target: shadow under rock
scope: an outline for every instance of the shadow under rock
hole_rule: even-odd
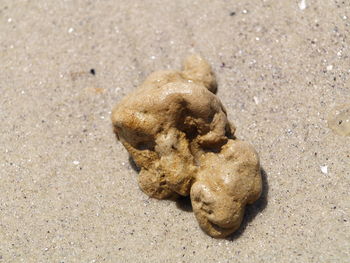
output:
[[[130,165],[132,169],[138,173],[139,173],[141,169],[137,166],[135,162],[131,156],[130,155],[128,160]]]
[[[176,207],[183,211],[188,212],[193,212],[190,196],[186,196],[186,197],[181,196],[175,200],[176,202]]]
[[[244,217],[239,229],[226,238],[228,240],[233,241],[239,238],[242,234],[250,222],[255,218],[257,214],[265,209],[268,203],[268,199],[267,201],[269,187],[268,184],[267,175],[264,169],[262,168],[261,167],[262,185],[262,192],[260,197],[257,201],[250,205],[247,205],[245,211]]]

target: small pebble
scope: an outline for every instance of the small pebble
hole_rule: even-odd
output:
[[[326,69],[328,70],[326,71],[330,71],[333,70],[333,65],[328,65]]]
[[[323,174],[327,174],[328,172],[328,166],[324,165],[326,166],[320,166],[321,171]]]
[[[300,10],[305,10],[307,6],[306,4],[306,0],[301,0],[298,5]]]

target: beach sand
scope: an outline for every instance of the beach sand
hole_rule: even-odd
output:
[[[307,0],[303,2],[294,1],[252,0],[233,1],[217,0],[188,1],[184,0],[74,1],[23,1],[1,0],[0,8],[0,262],[350,262],[350,137],[336,135],[327,125],[327,116],[336,106],[350,102],[350,5],[348,1]],[[218,80],[218,96],[226,107],[229,118],[237,127],[237,137],[251,142],[259,152],[264,173],[264,193],[257,203],[247,208],[245,219],[239,231],[226,239],[214,239],[201,232],[187,199],[176,202],[150,199],[137,187],[137,174],[128,159],[128,155],[113,133],[110,117],[112,107],[124,96],[139,85],[149,73],[161,69],[179,69],[184,58],[191,53],[200,53],[212,65]]]

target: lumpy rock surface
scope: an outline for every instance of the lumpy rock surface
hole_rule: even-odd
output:
[[[140,188],[149,196],[159,199],[173,198],[190,195],[193,209],[199,224],[206,233],[214,237],[224,237],[232,233],[239,228],[243,217],[246,204],[251,204],[259,198],[262,187],[259,160],[257,153],[251,145],[238,139],[234,136],[235,128],[228,120],[225,108],[215,94],[217,87],[215,77],[208,63],[199,56],[193,55],[184,60],[183,71],[160,71],[152,73],[141,86],[124,98],[114,109],[112,113],[112,120],[116,136],[126,148],[140,170],[139,179]]]

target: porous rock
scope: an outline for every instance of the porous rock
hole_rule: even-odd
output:
[[[149,196],[159,199],[173,198],[190,195],[194,213],[202,229],[208,234],[214,237],[224,237],[232,233],[239,228],[243,217],[246,204],[251,204],[259,198],[262,187],[258,155],[251,145],[234,137],[235,127],[228,121],[226,110],[215,94],[217,87],[215,77],[208,63],[198,55],[193,55],[184,60],[183,71],[158,71],[151,74],[140,87],[126,96],[112,111],[112,121],[117,137],[126,148],[140,170],[139,177],[140,188]]]

